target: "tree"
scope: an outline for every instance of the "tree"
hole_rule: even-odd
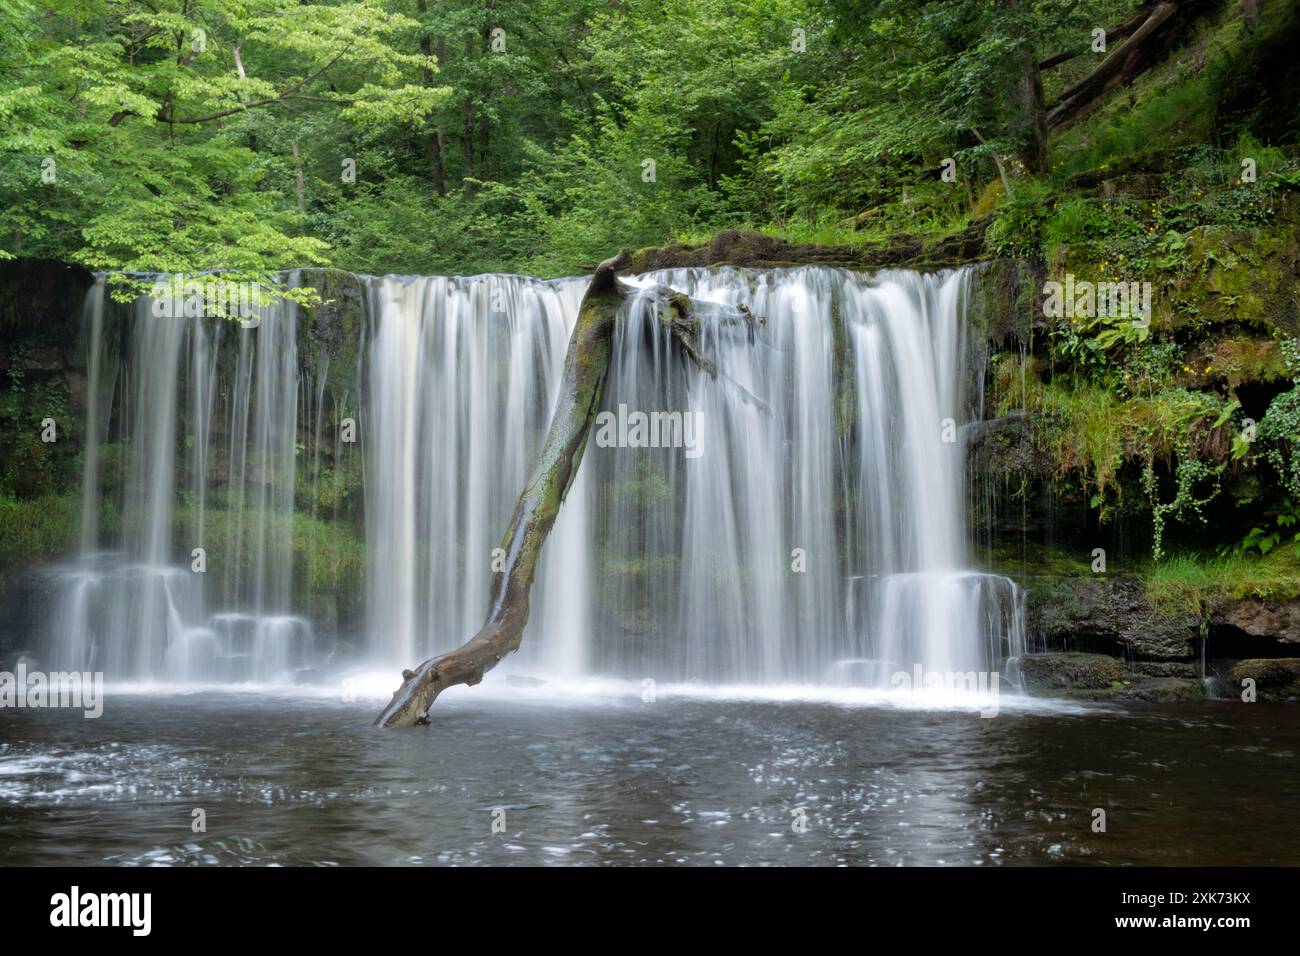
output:
[[[0,186],[13,200],[0,215],[0,227],[23,252],[68,257],[94,268],[147,272],[222,269],[256,272],[324,261],[325,242],[302,233],[292,148],[305,140],[295,128],[307,111],[329,110],[337,121],[359,126],[415,122],[446,97],[445,90],[405,80],[430,64],[425,56],[399,53],[391,39],[416,28],[414,21],[391,13],[379,0],[303,5],[291,0],[168,0],[162,3],[59,0],[36,10],[28,0],[6,18],[6,78],[0,90],[0,153],[4,158]]]

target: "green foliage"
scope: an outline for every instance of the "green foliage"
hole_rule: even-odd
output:
[[[881,0],[668,0],[611,5],[591,0],[525,0],[500,5],[468,0],[121,0],[19,0],[0,13],[0,251],[69,259],[116,273],[223,269],[250,280],[277,269],[326,263],[361,272],[575,271],[624,245],[638,247],[748,224],[803,238],[847,238],[839,223],[870,210],[869,235],[946,233],[971,221],[980,185],[996,177],[997,159],[1015,180],[1014,215],[1029,215],[1037,186],[1017,165],[1026,126],[1012,91],[1027,66],[1130,10],[1132,2],[1093,0],[1076,4]],[[1004,248],[1026,250],[1036,243],[1015,223],[1003,222]],[[943,182],[939,168],[949,157],[958,164],[958,182]]]
[[[35,564],[50,560],[68,551],[76,541],[80,511],[78,496],[74,494],[47,494],[36,498],[20,500],[10,496],[0,496],[0,569],[5,569],[19,563]]]
[[[65,490],[74,485],[77,477],[77,435],[80,423],[68,410],[68,386],[62,376],[31,372],[26,368],[31,351],[30,340],[18,340],[9,346],[4,387],[0,389],[0,487],[23,498],[31,498]],[[44,423],[49,418],[55,422],[55,442],[43,441]]]
[[[989,247],[996,255],[1018,257],[1033,257],[1038,255],[1042,245],[1044,226],[1047,220],[1046,204],[1051,188],[1043,181],[1036,179],[1022,181],[1013,197],[1001,207],[986,234],[986,241]]]
[[[1281,485],[1294,500],[1300,501],[1300,438],[1300,340],[1291,339],[1281,342],[1281,348],[1285,362],[1296,386],[1274,398],[1258,427],[1258,440]]]
[[[312,595],[330,595],[337,599],[341,611],[359,608],[364,597],[366,551],[364,539],[350,523],[331,521],[296,510],[287,522],[274,515],[265,515],[270,531],[268,538],[286,548],[293,567],[294,604],[301,609],[309,608]],[[242,555],[246,565],[240,570],[246,581],[252,569],[253,549],[246,547],[248,531],[263,517],[254,511],[239,512],[218,507],[209,507],[204,511],[203,544],[212,561],[226,561],[230,555]],[[174,525],[181,552],[188,553],[198,515],[192,505],[180,504],[174,513]],[[241,530],[245,547],[239,548]]]
[[[1202,614],[1213,597],[1220,596],[1236,599],[1253,597],[1268,600],[1287,600],[1300,596],[1300,557],[1291,549],[1278,549],[1264,557],[1244,554],[1209,557],[1194,553],[1180,553],[1155,564],[1146,577],[1148,594],[1156,604],[1167,610],[1182,610]]]
[[[448,94],[417,81],[426,58],[400,44],[417,24],[380,0],[301,5],[297,0],[229,0],[108,3],[59,0],[5,11],[5,80],[0,85],[0,194],[11,197],[0,214],[0,233],[10,237],[16,252],[77,260],[93,268],[126,271],[196,272],[217,268],[254,274],[322,261],[325,243],[302,233],[293,201],[290,144],[299,139],[297,112],[325,108],[351,128],[409,123],[422,117]]]
[[[1284,541],[1292,542],[1300,556],[1300,530],[1295,530],[1300,523],[1300,509],[1291,498],[1284,498],[1280,507],[1272,516],[1272,521],[1264,526],[1256,525],[1234,546],[1225,549],[1241,554],[1256,552],[1265,556]]]

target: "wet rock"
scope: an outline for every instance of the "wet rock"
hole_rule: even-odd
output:
[[[1122,700],[1164,703],[1199,700],[1206,696],[1203,685],[1192,666],[1169,662],[1157,662],[1142,669],[1129,669],[1123,660],[1108,655],[1073,652],[1055,652],[1021,657],[1020,666],[1026,692],[1039,697],[1064,697],[1087,700]]]
[[[1116,696],[1125,699],[1133,699],[1159,703],[1199,700],[1206,696],[1204,688],[1200,680],[1180,677],[1159,677],[1139,681],[1117,692]]]
[[[1195,654],[1200,618],[1192,613],[1170,614],[1157,610],[1147,595],[1143,583],[1135,576],[1098,576],[1091,577],[1043,578],[1031,582],[1027,598],[1027,615],[1031,635],[1046,648],[1076,647],[1082,641],[1113,647],[1118,652],[1139,660],[1189,661]]]
[[[1210,624],[1215,627],[1231,627],[1253,637],[1268,637],[1286,643],[1300,643],[1300,599],[1285,601],[1273,601],[1254,598],[1233,599],[1221,598],[1214,601],[1210,609]]]
[[[1032,694],[1049,696],[1055,691],[1090,690],[1112,690],[1125,679],[1126,671],[1123,661],[1107,655],[1072,652],[1049,653],[1024,655],[1020,660],[1020,670],[1026,691]]]
[[[1179,678],[1189,680],[1199,680],[1199,667],[1195,663],[1163,661],[1142,661],[1133,663],[1131,668],[1134,673],[1143,677],[1162,678]]]
[[[1277,658],[1273,659],[1248,659],[1240,661],[1233,667],[1232,676],[1238,687],[1246,679],[1254,679],[1258,700],[1272,701],[1277,700],[1300,700],[1300,658]]]
[[[967,432],[968,466],[972,475],[1000,479],[1013,475],[1035,474],[1043,469],[1045,463],[1034,447],[1032,421],[1026,413],[1013,413],[1004,416],[973,423]]]

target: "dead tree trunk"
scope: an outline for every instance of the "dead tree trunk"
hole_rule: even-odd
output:
[[[1070,120],[1109,88],[1109,84],[1121,77],[1130,80],[1156,57],[1151,51],[1160,39],[1163,31],[1180,11],[1176,2],[1162,2],[1155,7],[1137,29],[1110,52],[1096,68],[1059,95],[1059,103],[1047,116],[1046,124],[1049,129],[1055,129]]]
[[[610,361],[614,328],[626,290],[616,277],[632,261],[626,249],[599,264],[583,297],[566,355],[559,396],[546,438],[529,481],[519,497],[501,547],[505,554],[504,570],[493,575],[487,619],[478,633],[461,647],[403,672],[404,681],[374,724],[386,728],[410,726],[427,721],[426,713],[439,694],[452,685],[475,685],[508,654],[518,649],[529,614],[531,587],[542,548],[575,477],[599,408]],[[755,328],[763,322],[743,306],[698,305],[685,295],[661,286],[645,292],[667,308],[658,317],[684,355],[713,379],[720,375],[718,368],[699,351],[698,326],[691,313],[697,309],[710,311],[721,323],[746,323],[753,341]]]
[[[598,265],[581,303],[578,318],[568,346],[560,390],[550,428],[531,477],[518,500],[501,547],[505,551],[504,570],[493,575],[487,619],[480,631],[460,648],[421,663],[414,671],[403,671],[404,681],[375,723],[383,727],[410,726],[420,722],[438,695],[451,685],[475,685],[508,654],[518,649],[529,614],[530,592],[541,549],[576,474],[600,400],[609,364],[615,320],[624,295],[615,273],[630,261],[625,250]]]

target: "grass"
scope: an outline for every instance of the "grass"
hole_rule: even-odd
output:
[[[842,212],[827,210],[814,216],[793,218],[780,223],[755,224],[749,223],[735,227],[740,230],[756,232],[793,243],[856,247],[889,241],[903,234],[937,238],[960,231],[971,223],[971,215],[966,211],[949,208],[937,208],[918,201],[911,216],[899,208],[881,209],[882,214],[866,220],[858,226],[846,225],[848,221]],[[708,227],[676,231],[671,238],[672,242],[694,246],[708,244],[723,227],[713,225]]]
[[[1058,170],[1066,175],[1096,168],[1101,164],[1137,155],[1150,149],[1152,144],[1175,145],[1182,143],[1212,141],[1215,133],[1215,107],[1220,99],[1225,72],[1256,43],[1281,24],[1288,11],[1267,11],[1270,15],[1254,37],[1245,37],[1242,19],[1228,10],[1201,28],[1196,37],[1168,59],[1137,80],[1131,92],[1111,96],[1098,111],[1053,141],[1053,155],[1061,157]]]
[[[290,536],[294,591],[302,604],[310,594],[331,594],[337,597],[340,606],[357,607],[364,598],[366,559],[365,540],[346,523],[314,518],[308,514],[295,511],[290,525],[278,519],[269,519],[268,538],[273,548],[286,533]],[[209,508],[204,512],[204,542],[210,570],[220,564],[224,555],[234,552],[237,529],[234,512]],[[186,552],[195,516],[192,507],[179,506],[175,513],[174,526]],[[257,524],[257,512],[249,511],[243,514],[243,560],[251,561],[251,537]]]
[[[1269,600],[1289,600],[1300,596],[1300,559],[1292,548],[1280,548],[1263,557],[1243,556],[1211,557],[1190,553],[1174,555],[1152,568],[1147,577],[1148,594],[1160,609],[1203,614],[1209,599],[1218,596],[1236,599],[1253,597]]]
[[[20,564],[38,564],[49,560],[67,552],[75,543],[79,529],[79,494],[51,494],[28,500],[21,500],[10,496],[0,497],[0,570]]]

